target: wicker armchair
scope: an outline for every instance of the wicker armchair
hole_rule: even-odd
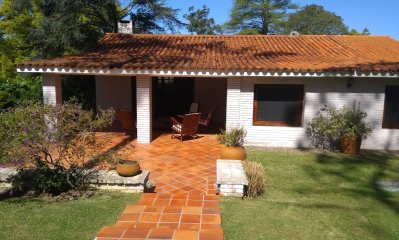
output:
[[[181,141],[183,141],[184,136],[189,136],[194,138],[198,137],[197,133],[199,124],[199,122],[201,115],[200,113],[194,113],[190,114],[185,114],[183,117],[183,122],[181,123],[178,121],[173,117],[170,118],[172,123],[172,127],[171,128],[173,132],[171,138],[175,138],[175,134],[179,134],[180,136]]]

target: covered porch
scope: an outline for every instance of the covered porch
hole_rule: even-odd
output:
[[[86,75],[94,83],[92,87],[95,97],[95,108],[112,108],[129,112],[135,122],[136,129],[129,134],[137,138],[137,142],[145,144],[151,142],[163,134],[167,133],[171,133],[170,127],[171,127],[170,117],[189,113],[191,103],[199,103],[198,113],[201,113],[201,119],[206,119],[213,110],[215,114],[212,117],[211,125],[206,129],[200,129],[200,134],[207,133],[215,133],[221,129],[226,127],[226,114],[229,103],[227,99],[229,92],[227,87],[229,82],[234,81],[230,79],[217,77],[185,77],[138,75],[134,76],[112,75]],[[60,104],[68,99],[64,94],[63,83],[65,74],[43,73],[43,99],[46,104]],[[120,122],[117,118],[111,131],[120,130]],[[77,79],[71,79],[74,81],[80,81]]]

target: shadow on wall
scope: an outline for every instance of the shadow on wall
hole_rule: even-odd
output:
[[[391,152],[363,151],[363,154],[359,156],[353,156],[338,154],[318,154],[315,161],[317,165],[307,165],[304,170],[313,180],[331,187],[320,191],[335,191],[340,192],[347,191],[357,198],[370,198],[382,203],[394,211],[399,215],[399,203],[394,195],[381,189],[376,182],[383,179],[395,180],[399,180],[399,173],[395,166],[398,166],[399,157],[399,153]],[[345,182],[348,182],[356,188],[345,187]],[[316,192],[321,190],[312,190]]]

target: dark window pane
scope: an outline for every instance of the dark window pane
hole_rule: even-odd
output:
[[[303,89],[303,85],[255,85],[255,98],[256,103],[255,116],[255,122],[271,122],[279,123],[282,125],[300,125],[302,112]]]
[[[399,128],[399,86],[387,86],[386,88],[385,103],[385,109],[384,116],[383,127],[390,128]]]

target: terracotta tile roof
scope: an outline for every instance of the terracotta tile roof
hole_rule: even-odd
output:
[[[128,34],[107,34],[92,51],[75,56],[67,56],[46,60],[36,60],[20,64],[18,67],[53,67],[87,69],[115,69],[148,70],[233,71],[285,71],[304,72],[347,71],[384,72],[399,72],[399,42],[389,37],[381,36],[342,36],[310,35],[296,36],[278,35],[272,36],[258,35],[254,36],[234,35],[172,35]]]

